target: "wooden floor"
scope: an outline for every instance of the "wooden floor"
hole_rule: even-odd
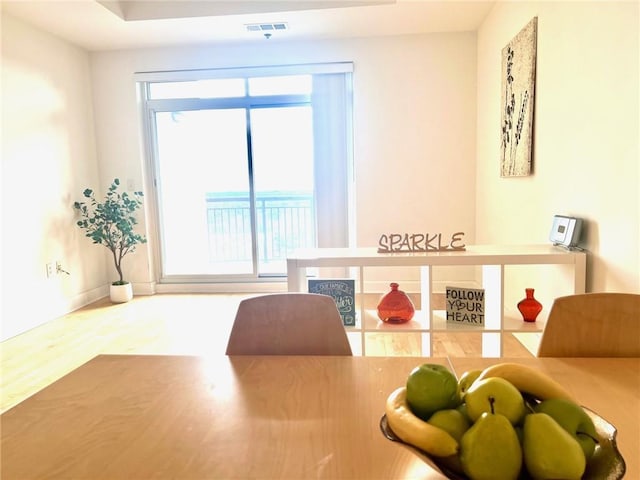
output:
[[[211,355],[224,354],[228,336],[239,301],[248,295],[232,294],[164,294],[151,296],[140,296],[126,304],[111,304],[107,298],[15,337],[0,343],[0,413],[5,411],[99,354],[170,354]],[[411,334],[390,336],[373,334],[367,337],[367,354],[388,356],[399,355],[421,356],[420,334]],[[481,347],[479,334],[464,334],[448,335],[440,333],[434,339],[433,356],[480,356]],[[512,335],[505,336],[504,356],[513,357],[532,356]]]

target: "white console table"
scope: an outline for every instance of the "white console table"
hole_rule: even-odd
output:
[[[288,291],[293,292],[307,292],[307,268],[359,267],[359,288],[360,298],[364,298],[364,267],[420,267],[421,285],[420,290],[421,308],[412,321],[399,325],[388,325],[378,319],[375,310],[370,311],[360,308],[360,317],[355,327],[345,327],[349,336],[360,335],[362,344],[362,355],[366,354],[365,339],[366,332],[422,332],[422,356],[431,356],[434,332],[477,332],[481,334],[483,357],[502,357],[503,344],[502,335],[506,332],[541,332],[544,327],[544,322],[527,323],[517,318],[506,315],[504,305],[504,268],[508,265],[573,265],[573,289],[570,293],[584,293],[586,278],[586,253],[581,251],[571,251],[548,244],[540,245],[481,245],[467,246],[465,251],[442,251],[402,253],[378,253],[376,248],[322,248],[297,251],[287,259]],[[482,266],[482,286],[485,290],[485,325],[480,327],[452,325],[446,323],[446,312],[431,309],[432,277],[432,268],[439,266]]]

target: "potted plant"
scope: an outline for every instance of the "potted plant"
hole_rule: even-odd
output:
[[[125,256],[135,251],[136,245],[146,243],[146,238],[134,231],[137,222],[134,214],[142,205],[143,192],[138,191],[128,194],[127,192],[119,193],[118,189],[120,185],[119,179],[115,178],[110,186],[103,202],[96,201],[94,190],[85,189],[83,195],[88,201],[74,202],[74,208],[80,212],[82,219],[76,223],[95,244],[101,244],[108,248],[112,254],[114,265],[120,279],[112,283],[110,287],[110,297],[113,302],[118,303],[126,302],[132,299],[133,293],[131,284],[123,279],[122,262]]]

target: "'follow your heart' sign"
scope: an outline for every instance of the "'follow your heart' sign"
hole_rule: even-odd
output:
[[[451,287],[446,287],[446,323],[463,324],[479,326],[484,326],[485,306],[485,289],[478,289]]]

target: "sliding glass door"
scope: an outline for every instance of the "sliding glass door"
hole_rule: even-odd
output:
[[[238,281],[284,277],[286,273],[286,258],[294,249],[318,246],[318,227],[322,228],[324,246],[343,246],[346,227],[346,168],[341,168],[338,174],[331,170],[346,159],[325,146],[332,134],[330,125],[345,125],[345,121],[337,123],[332,116],[332,106],[326,86],[312,75],[287,75],[281,76],[212,79],[195,81],[150,82],[145,85],[150,143],[152,147],[158,249],[161,268],[160,281]],[[338,243],[330,245],[332,232],[331,224],[340,230]],[[335,202],[342,202],[336,216]],[[325,179],[338,179],[329,186]],[[341,136],[334,144],[345,144]],[[314,86],[319,92],[313,95]]]
[[[167,275],[236,274],[250,274],[254,272],[252,260],[251,208],[247,140],[247,117],[244,109],[223,109],[164,112],[157,112],[155,118],[157,144],[158,192],[164,271]]]
[[[316,246],[313,151],[312,111],[309,105],[292,107],[273,107],[252,109],[250,113],[253,177],[255,196],[258,271],[259,275],[282,275],[286,270],[286,254],[298,248]]]

